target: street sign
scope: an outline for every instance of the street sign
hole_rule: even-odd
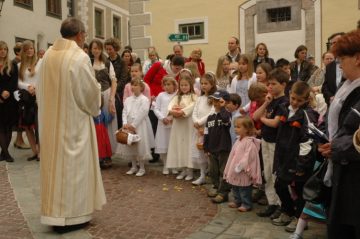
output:
[[[178,34],[169,34],[168,39],[173,42],[181,42],[188,41],[189,39],[189,35],[186,33],[180,33]]]

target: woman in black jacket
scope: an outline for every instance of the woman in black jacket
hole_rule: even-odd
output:
[[[16,125],[17,119],[17,104],[14,98],[14,92],[17,88],[18,80],[18,73],[17,66],[10,61],[8,57],[8,47],[6,43],[0,40],[0,149],[1,147],[0,161],[4,160],[8,162],[13,162],[14,160],[9,153],[8,148],[11,140],[12,132],[12,127]]]
[[[275,63],[273,59],[269,57],[269,52],[267,47],[265,43],[258,43],[255,49],[255,57],[253,61],[254,71],[255,73],[256,71],[256,67],[261,63],[268,63],[272,68],[273,70],[275,67]]]

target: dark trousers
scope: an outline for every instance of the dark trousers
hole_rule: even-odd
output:
[[[149,113],[148,114],[151,124],[154,136],[155,137],[157,129],[158,121],[158,119],[155,114],[153,110],[149,110]]]
[[[233,185],[232,187],[232,191],[234,196],[235,203],[239,206],[242,206],[248,209],[251,209],[253,205],[252,204],[252,185],[248,186],[237,186]]]
[[[148,114],[151,124],[154,136],[155,138],[156,134],[158,122],[158,119],[155,114],[153,110],[149,110],[149,112]],[[159,160],[159,154],[157,154],[153,151],[156,149],[152,148],[151,150],[153,159],[149,162],[155,162]]]
[[[226,182],[223,177],[223,174],[228,158],[230,152],[221,152],[219,153],[211,153],[210,157],[210,161],[209,174],[212,181],[212,182],[217,190],[217,193],[223,195],[223,196],[227,196],[231,189],[231,185]]]
[[[352,226],[353,225],[335,224],[328,224],[327,227],[327,233],[328,239],[353,239],[360,239],[360,227]]]
[[[116,92],[115,99],[115,103],[116,113],[117,117],[118,129],[122,128],[122,119],[123,103],[122,96],[121,96],[117,93]]]
[[[297,196],[297,199],[295,201],[291,196],[289,191],[289,187],[292,182],[290,181],[284,180],[278,177],[277,178],[275,182],[275,190],[281,201],[281,211],[285,213],[289,216],[294,216],[298,218],[299,218],[302,212],[303,208],[305,204],[305,201],[302,196],[303,192],[304,182],[294,182],[294,186],[293,184],[292,187],[295,192]]]

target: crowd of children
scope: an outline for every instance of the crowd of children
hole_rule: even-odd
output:
[[[269,63],[256,61],[255,70],[251,55],[240,55],[239,60],[232,71],[230,61],[226,56],[219,58],[216,74],[212,72],[199,72],[198,65],[194,60],[200,54],[197,48],[191,59],[187,61],[175,56],[166,71],[161,62],[148,67],[148,75],[145,83],[141,65],[136,63],[130,67],[131,82],[126,85],[123,96],[124,108],[122,114],[123,129],[128,133],[128,141],[117,148],[118,155],[131,161],[131,167],[127,175],[145,176],[145,162],[152,158],[151,147],[159,155],[163,165],[163,175],[174,174],[178,180],[192,181],[194,185],[206,184],[206,173],[214,187],[206,193],[213,203],[227,202],[231,191],[234,199],[228,206],[242,212],[247,212],[253,209],[254,195],[253,188],[259,193],[264,192],[268,206],[257,212],[258,217],[270,217],[272,224],[279,226],[287,226],[285,230],[294,233],[298,219],[303,213],[305,202],[301,196],[306,180],[313,174],[315,145],[307,133],[307,126],[309,122],[317,124],[319,114],[315,111],[314,98],[311,87],[305,82],[290,79],[290,63],[285,59],[279,59],[276,63],[275,70]],[[160,74],[161,86],[156,86],[157,95],[151,90],[153,81]],[[153,133],[149,117],[153,113],[156,118],[156,134]],[[106,123],[107,117],[103,113],[95,119],[97,124]],[[200,175],[194,180],[194,169],[199,169]],[[106,155],[100,155],[101,164],[110,156]],[[173,67],[177,67],[176,74],[168,74]],[[292,234],[292,238],[302,238],[298,234]]]

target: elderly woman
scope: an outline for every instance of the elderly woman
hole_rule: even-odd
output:
[[[334,53],[340,61],[340,65],[343,71],[343,76],[347,79],[337,92],[330,106],[328,118],[328,127],[330,143],[325,144],[319,147],[319,151],[326,157],[330,158],[329,168],[327,173],[332,174],[331,180],[332,188],[331,202],[328,213],[328,238],[360,238],[360,222],[359,218],[360,214],[360,155],[356,150],[353,144],[353,136],[355,132],[359,127],[360,121],[360,117],[357,111],[360,111],[360,29],[346,34],[340,38],[333,50]]]

